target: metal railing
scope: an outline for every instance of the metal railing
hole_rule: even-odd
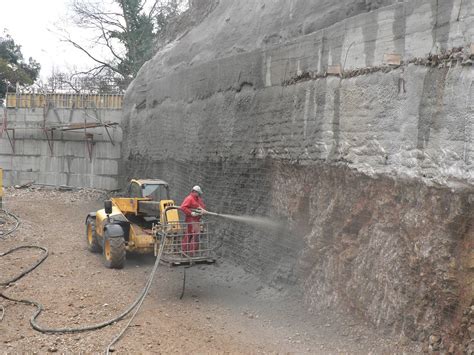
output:
[[[160,237],[160,240],[164,240],[164,246],[162,260],[169,263],[176,264],[185,263],[190,264],[198,262],[215,262],[214,247],[212,243],[212,234],[210,231],[208,222],[193,222],[189,223],[183,222],[169,222],[167,223],[153,226],[154,234]]]
[[[70,108],[83,109],[87,108],[102,109],[121,109],[123,101],[123,94],[80,94],[70,93],[64,94],[50,93],[44,94],[24,93],[7,93],[6,98],[6,108],[42,108],[51,105],[56,108]]]

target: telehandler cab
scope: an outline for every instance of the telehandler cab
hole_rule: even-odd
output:
[[[175,202],[169,197],[169,186],[165,181],[156,179],[131,180],[126,191],[129,197],[115,197],[104,202],[104,209],[89,213],[86,219],[86,233],[88,250],[96,253],[103,251],[105,266],[109,268],[123,268],[127,252],[146,254],[152,253],[156,255],[160,241],[164,241],[165,245],[162,260],[176,265],[200,262],[212,262],[216,260],[210,255],[211,251],[208,230],[206,222],[198,222],[199,245],[197,250],[191,253],[186,252],[187,248],[183,246],[183,239],[189,229],[187,224],[180,220],[179,206],[175,206]]]

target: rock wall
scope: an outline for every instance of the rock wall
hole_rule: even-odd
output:
[[[178,200],[197,182],[203,186],[210,209],[231,213],[265,215],[288,221],[292,231],[266,232],[220,221],[218,228],[223,254],[280,288],[299,288],[314,310],[336,305],[348,307],[381,328],[422,340],[431,332],[458,328],[461,312],[472,300],[472,186],[473,78],[471,53],[474,34],[474,6],[473,2],[424,0],[400,2],[394,1],[239,1],[223,0],[199,25],[179,40],[172,42],[145,65],[126,93],[124,123],[123,176],[161,177],[169,180]]]

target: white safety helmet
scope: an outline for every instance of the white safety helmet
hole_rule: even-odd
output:
[[[196,191],[199,195],[203,195],[201,194],[203,193],[201,187],[197,185],[193,187],[192,190],[192,191]]]

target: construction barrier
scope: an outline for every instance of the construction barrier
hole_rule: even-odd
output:
[[[32,93],[25,94],[11,93],[7,93],[6,98],[6,108],[41,108],[49,105],[50,104],[56,108],[80,108],[115,109],[122,109],[123,95],[121,94],[76,94],[72,93],[62,94],[36,94]]]

